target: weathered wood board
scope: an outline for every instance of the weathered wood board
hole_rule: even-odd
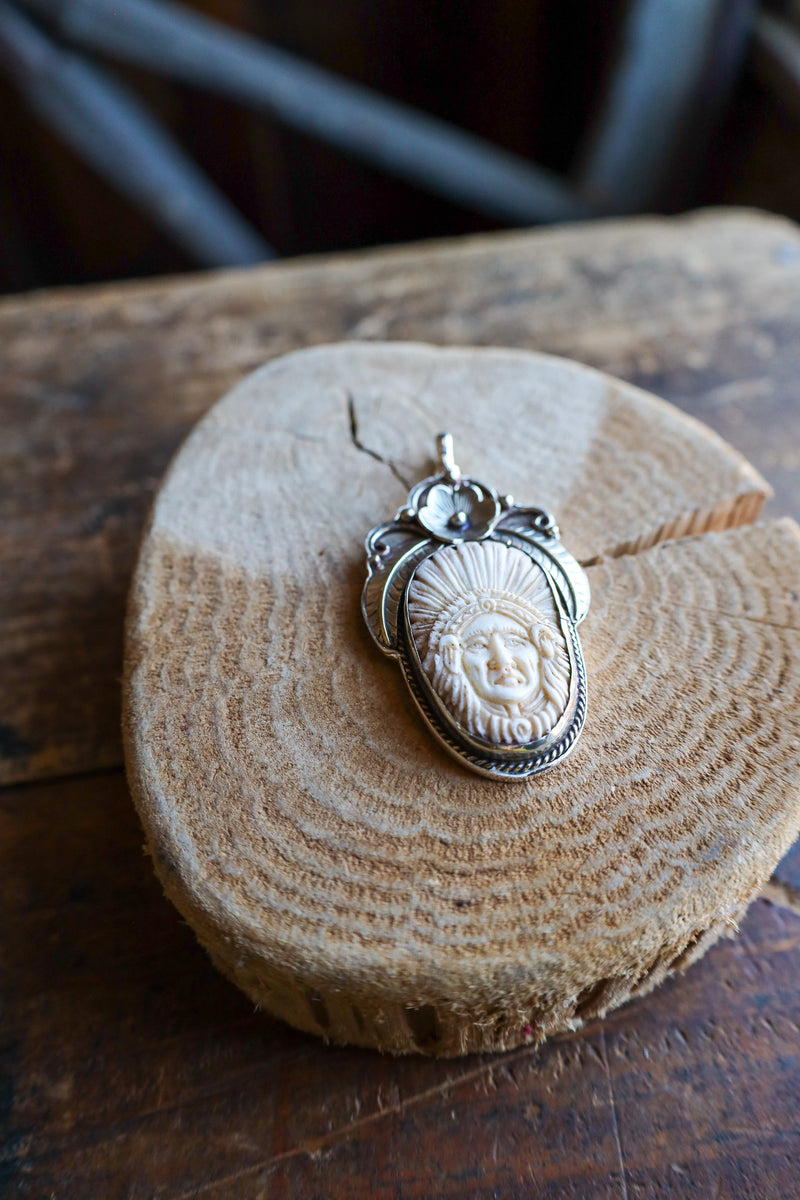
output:
[[[747,462],[713,433],[652,396],[567,360],[518,352],[383,344],[320,347],[281,358],[245,380],[199,424],[172,465],[153,509],[132,589],[127,631],[124,720],[129,778],[162,884],[218,964],[262,1007],[309,1032],[383,1049],[453,1055],[542,1041],[647,990],[730,930],[796,836],[800,821],[800,532],[791,521],[753,525],[768,488]],[[548,774],[504,785],[465,771],[423,729],[397,669],[375,652],[360,614],[364,533],[405,502],[399,477],[421,478],[438,428],[457,429],[463,469],[557,515],[566,543],[588,566],[595,603],[583,628],[591,707],[576,754]],[[356,413],[374,453],[365,455],[350,441],[350,416]]]
[[[264,1016],[220,976],[161,894],[121,772],[95,769],[119,761],[118,700],[124,598],[147,505],[170,455],[195,420],[236,380],[271,356],[312,342],[377,337],[515,345],[563,353],[643,384],[705,420],[755,463],[777,490],[772,511],[800,516],[800,239],[794,226],[763,214],[719,212],[673,221],[629,221],[282,265],[259,271],[9,299],[0,303],[0,504],[0,684],[4,779],[78,770],[95,773],[0,792],[2,998],[0,1187],[17,1196],[120,1200],[293,1197],[485,1200],[607,1200],[784,1199],[797,1196],[800,930],[800,860],[794,847],[732,941],[723,938],[690,971],[650,995],[543,1047],[463,1060],[397,1059],[323,1045]]]
[[[618,1200],[622,1196],[682,1200],[718,1195],[737,1200],[780,1200],[797,1196],[797,1080],[800,1073],[800,921],[794,913],[759,900],[751,906],[737,938],[720,942],[684,976],[668,981],[644,1002],[632,1004],[542,1047],[463,1059],[394,1058],[321,1044],[258,1011],[219,974],[165,899],[141,846],[141,829],[120,772],[10,789],[0,793],[0,938],[3,950],[2,1185],[10,1196],[116,1200],[287,1200],[318,1195],[335,1200],[490,1200],[497,1195],[515,1200]]]
[[[124,599],[145,512],[168,459],[195,420],[241,376],[277,354],[310,344],[348,339],[405,339],[450,344],[495,344],[550,351],[594,365],[648,388],[706,421],[752,460],[776,488],[776,512],[799,515],[800,410],[795,401],[800,370],[800,235],[784,220],[751,213],[709,213],[678,220],[638,220],[483,238],[274,266],[263,269],[4,300],[0,305],[0,410],[3,414],[0,612],[0,778],[9,782],[120,763],[118,688]]]

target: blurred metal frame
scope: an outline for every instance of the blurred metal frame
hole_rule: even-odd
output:
[[[380,168],[500,220],[526,223],[588,216],[588,209],[568,185],[552,174],[455,127],[306,62],[296,56],[228,28],[167,0],[21,0],[23,6],[50,20],[61,36],[75,43],[221,94],[267,113],[286,124],[337,147]]]
[[[764,87],[779,100],[794,119],[800,121],[800,4],[796,4],[786,18],[763,12],[756,22],[753,43],[752,66],[754,73]]]
[[[685,172],[689,183],[741,66],[754,19],[756,0],[637,0],[629,6],[613,68],[595,121],[590,124],[576,174],[578,188],[604,211],[616,213],[640,212],[660,202],[670,190],[669,172],[676,167]]]
[[[247,265],[275,256],[271,248],[127,91],[94,65],[54,44],[5,0],[0,0],[0,63],[36,113],[89,164],[147,213],[199,262],[206,266]]]
[[[629,0],[616,64],[570,181],[450,125],[167,0],[0,0],[0,63],[36,111],[117,188],[143,208],[203,263],[241,263],[270,255],[270,249],[131,95],[79,55],[65,50],[19,12],[23,8],[67,42],[227,96],[381,169],[499,221],[520,224],[573,220],[611,212],[630,212],[657,205],[671,171],[680,162],[688,178],[736,75],[751,30],[755,0]],[[692,111],[699,95],[704,112]]]

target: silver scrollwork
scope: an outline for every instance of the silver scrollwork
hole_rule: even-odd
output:
[[[573,750],[585,719],[587,694],[585,667],[577,629],[589,609],[590,593],[585,572],[563,545],[554,518],[543,509],[516,506],[512,498],[462,474],[455,462],[451,435],[443,434],[437,439],[441,472],[416,484],[393,521],[374,527],[366,538],[367,574],[361,603],[366,624],[381,651],[399,661],[412,696],[428,726],[448,751],[473,770],[496,779],[520,780],[554,766]]]

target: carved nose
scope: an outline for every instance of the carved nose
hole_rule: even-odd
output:
[[[493,669],[499,669],[510,664],[513,660],[509,654],[501,637],[496,633],[491,635],[489,643],[490,653],[490,657],[488,665]]]

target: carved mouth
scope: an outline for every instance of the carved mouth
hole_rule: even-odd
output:
[[[525,681],[521,673],[514,669],[507,669],[500,674],[495,676],[492,681],[496,685],[513,686],[522,685]]]

